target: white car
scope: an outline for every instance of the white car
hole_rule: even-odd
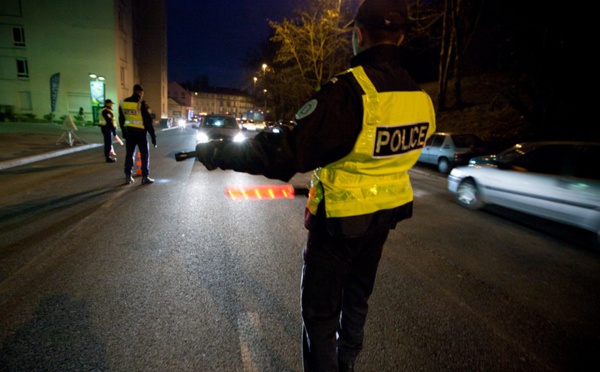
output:
[[[418,160],[421,163],[437,166],[438,172],[447,174],[454,167],[467,164],[470,159],[476,156],[487,154],[487,150],[485,144],[478,136],[468,133],[455,133],[437,132],[428,138]]]
[[[477,157],[470,160],[469,165],[453,168],[448,177],[448,190],[453,194],[460,205],[472,209],[482,208],[486,204],[493,204],[591,231],[596,234],[600,242],[600,168],[597,163],[600,158],[600,143],[554,141],[552,142],[531,142],[518,144],[496,155]]]

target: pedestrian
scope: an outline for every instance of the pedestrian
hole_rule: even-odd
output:
[[[352,27],[352,44],[354,56],[350,61],[351,68],[337,75],[321,87],[296,114],[294,129],[283,128],[279,134],[262,132],[242,145],[210,142],[196,146],[197,158],[209,169],[231,169],[287,181],[296,173],[313,171],[305,213],[304,225],[309,231],[304,251],[301,283],[302,351],[304,371],[352,371],[357,357],[362,349],[369,297],[372,293],[382,250],[390,229],[396,228],[397,223],[412,216],[413,206],[413,193],[408,172],[417,161],[427,139],[435,130],[435,112],[430,98],[414,81],[402,66],[402,53],[398,47],[404,39],[407,26],[407,7],[404,0],[364,0],[348,27]]]
[[[116,124],[114,118],[114,114],[112,109],[113,101],[109,99],[107,99],[99,117],[99,126],[101,127],[101,131],[103,135],[104,143],[104,152],[105,158],[107,163],[112,163],[116,162],[116,158],[112,158],[110,154],[114,154],[112,144],[113,138],[117,137],[116,128]]]
[[[84,125],[85,123],[85,118],[84,111],[83,107],[80,107],[77,118],[81,125]]]
[[[127,185],[134,182],[133,176],[133,169],[135,160],[136,146],[140,153],[141,159],[142,184],[151,184],[155,180],[149,177],[149,171],[150,157],[149,152],[148,133],[155,148],[156,146],[156,137],[151,114],[150,108],[142,98],[144,93],[143,87],[136,83],[133,95],[123,100],[119,106],[119,123],[125,140],[126,152],[124,171]]]

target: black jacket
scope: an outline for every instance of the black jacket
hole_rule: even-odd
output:
[[[317,105],[310,114],[303,117],[297,113],[294,129],[278,134],[263,132],[248,140],[241,146],[237,144],[225,144],[215,153],[214,164],[220,168],[255,174],[261,174],[269,178],[287,181],[296,173],[305,173],[338,160],[350,153],[362,128],[363,109],[362,102],[363,90],[355,79],[352,74],[343,72],[326,83],[309,99]],[[352,68],[361,65],[379,92],[392,91],[416,91],[421,89],[413,80],[402,66],[401,50],[391,45],[382,45],[370,48],[351,59],[350,64]]]

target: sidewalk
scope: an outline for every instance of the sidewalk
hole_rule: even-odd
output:
[[[64,132],[61,124],[42,123],[0,122],[0,171],[66,154],[103,146],[103,137],[99,126],[91,126],[79,127],[74,133],[82,142],[77,141],[70,147],[65,138],[61,138]],[[289,182],[296,185],[302,185],[301,189],[308,186],[312,172],[296,174]],[[161,129],[156,130],[169,130]]]
[[[96,126],[79,126],[72,137],[75,141],[69,146],[68,137],[61,124],[45,123],[3,122],[0,126],[0,170],[18,166],[74,152],[102,146],[103,140],[100,128]]]

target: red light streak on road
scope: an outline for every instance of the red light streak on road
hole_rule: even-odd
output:
[[[295,195],[294,189],[292,185],[286,184],[288,185],[260,185],[238,186],[230,186],[226,187],[225,192],[226,196],[232,200],[236,201],[247,200],[258,200],[289,199],[293,199]]]

